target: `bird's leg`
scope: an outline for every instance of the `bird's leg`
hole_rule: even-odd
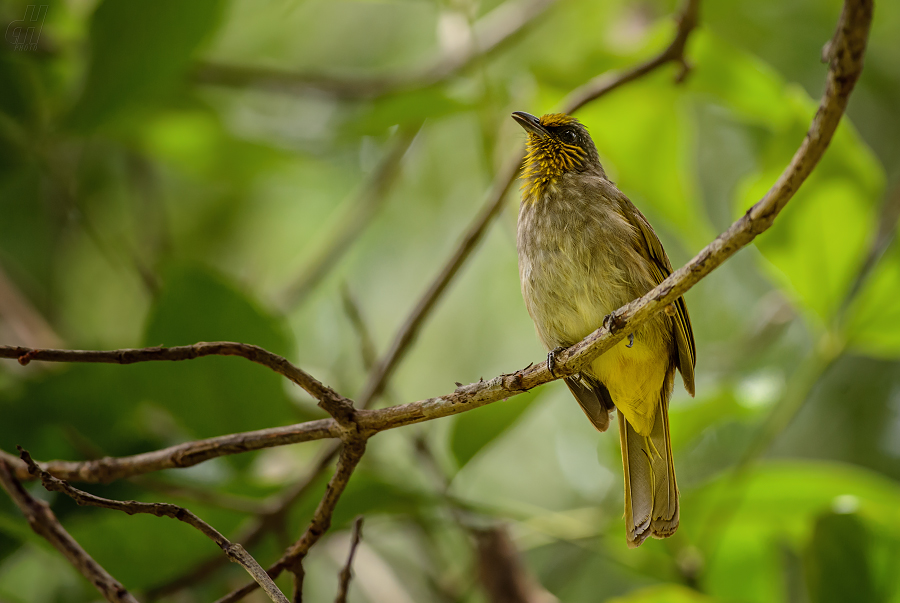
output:
[[[626,346],[628,348],[632,348],[634,344],[634,334],[630,332],[628,336],[629,342]]]
[[[547,356],[547,367],[552,376],[557,377],[555,373],[555,355],[566,348],[563,346],[559,346],[549,352]]]

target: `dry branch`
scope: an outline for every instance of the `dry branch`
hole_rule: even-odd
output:
[[[346,442],[342,448],[336,470],[328,484],[324,495],[317,507],[312,520],[300,539],[291,546],[274,565],[268,569],[268,573],[272,578],[276,578],[287,569],[294,573],[296,582],[295,593],[301,588],[303,575],[302,562],[311,547],[323,536],[330,526],[334,510],[353,472],[365,451],[366,441],[362,436]],[[257,583],[251,583],[220,599],[215,603],[235,603],[257,588]]]
[[[78,489],[44,471],[40,470],[27,451],[19,447],[22,461],[26,464],[30,472],[40,478],[43,486],[49,491],[62,493],[71,498],[80,506],[91,506],[121,511],[130,515],[139,514],[150,514],[160,517],[169,517],[190,525],[215,542],[230,560],[243,566],[250,575],[274,603],[289,603],[286,597],[278,588],[258,563],[240,544],[232,543],[223,535],[188,509],[170,503],[148,503],[136,501],[119,501],[100,497]]]
[[[14,358],[24,366],[32,361],[128,364],[151,361],[176,361],[191,360],[208,356],[238,356],[267,367],[291,380],[319,401],[319,405],[343,425],[348,426],[352,423],[353,407],[351,402],[284,358],[255,345],[232,342],[200,342],[193,345],[169,347],[158,347],[104,351],[80,350],[35,349],[13,346],[0,346],[0,358]]]
[[[335,603],[346,603],[349,586],[352,576],[352,563],[358,547],[361,541],[362,533],[363,517],[359,516],[354,522],[351,539],[350,549],[346,563],[339,575],[339,582],[338,591],[336,596]]]
[[[69,534],[62,526],[45,502],[34,499],[14,476],[12,467],[4,459],[0,457],[0,484],[23,513],[32,529],[38,534],[50,542],[110,603],[138,603],[136,599],[114,578],[89,555]]]

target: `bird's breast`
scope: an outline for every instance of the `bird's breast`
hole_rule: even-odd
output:
[[[622,219],[605,204],[549,191],[543,198],[523,203],[520,211],[517,240],[521,286],[526,305],[544,344],[549,348],[575,343],[600,326],[605,316],[634,297],[628,271],[622,266]]]

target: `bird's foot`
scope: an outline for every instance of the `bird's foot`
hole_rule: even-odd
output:
[[[548,353],[547,358],[547,367],[552,376],[557,377],[555,371],[555,367],[556,363],[555,359],[555,355],[566,348],[562,346],[558,346],[553,350]]]
[[[634,335],[633,333],[629,333],[628,337],[629,343],[625,346],[628,348],[632,348],[634,344]]]

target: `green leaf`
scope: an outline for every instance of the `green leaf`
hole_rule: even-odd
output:
[[[434,119],[471,109],[471,104],[450,97],[441,86],[432,86],[419,90],[389,94],[378,98],[364,105],[343,128],[345,134],[354,137],[366,135],[382,136],[390,127],[400,124],[409,125],[420,123],[426,119]]]
[[[700,245],[710,238],[711,232],[706,223],[697,218],[702,215],[691,149],[694,128],[691,112],[683,91],[672,86],[670,77],[658,74],[602,98],[579,111],[579,117],[588,128],[611,179],[648,217],[665,243],[669,229],[680,234],[693,244]]]
[[[664,584],[638,589],[625,596],[609,599],[607,603],[713,603],[718,600],[684,586],[676,584]]]
[[[805,308],[811,310],[822,323],[829,324],[842,303],[861,264],[875,223],[875,210],[884,188],[884,171],[877,159],[845,117],[817,168],[798,191],[771,229],[756,239],[755,244],[770,263],[769,271],[773,279]],[[722,104],[750,126],[757,143],[757,168],[739,185],[735,199],[735,216],[740,215],[765,195],[789,163],[803,137],[815,112],[817,103],[796,86],[786,84],[769,66],[710,34],[696,38],[697,63],[702,66],[690,81],[691,89]]]
[[[188,69],[195,51],[216,27],[222,8],[222,0],[194,0],[187,2],[176,0],[105,0],[95,10],[90,24],[91,60],[84,89],[69,117],[70,124],[77,129],[92,129],[115,120],[136,107],[153,103],[169,92]]]
[[[827,462],[769,462],[759,466],[736,485],[729,473],[704,488],[684,493],[680,535],[709,550],[702,550],[707,562],[704,581],[709,593],[724,599],[767,603],[781,598],[783,591],[783,570],[779,562],[781,547],[788,545],[799,550],[807,540],[819,516],[833,508],[855,507],[859,517],[871,530],[896,541],[900,538],[900,485],[876,473],[849,465]]]
[[[875,267],[849,309],[846,327],[850,346],[856,351],[876,356],[891,357],[900,356],[900,281],[900,245],[896,240]]]
[[[875,592],[869,560],[870,539],[865,524],[855,514],[828,513],[821,516],[816,522],[812,537],[806,550],[806,575],[811,603],[842,603],[848,601],[861,601],[876,603],[883,599]]]
[[[181,574],[199,558],[223,553],[214,542],[189,525],[171,518],[144,514],[128,515],[119,511],[100,509],[67,523],[66,527],[78,543],[107,570],[131,590],[140,590],[160,584]],[[202,507],[196,503],[191,503],[191,510],[222,533],[228,533],[236,527],[240,520],[240,515],[234,512]],[[146,502],[155,502],[152,498]]]
[[[284,378],[267,368],[242,358],[209,357],[185,362],[144,364],[145,394],[150,400],[167,409],[196,436],[205,437],[284,424],[301,418],[285,394]],[[145,345],[184,345],[204,341],[233,341],[258,345],[276,354],[287,356],[291,348],[285,327],[280,320],[264,311],[256,302],[218,275],[196,267],[175,267],[165,276],[165,286],[150,314],[145,337]]]
[[[459,468],[464,466],[482,449],[511,427],[530,406],[539,395],[537,389],[507,400],[500,401],[469,412],[460,414],[453,423],[450,436],[450,448]]]
[[[332,519],[332,530],[341,529],[351,524],[356,516],[389,515],[416,516],[424,509],[435,504],[434,497],[387,478],[365,468],[355,470],[335,509]],[[292,533],[302,533],[311,519],[324,493],[327,479],[322,478],[316,487],[310,489],[302,500],[291,512],[291,521]]]

